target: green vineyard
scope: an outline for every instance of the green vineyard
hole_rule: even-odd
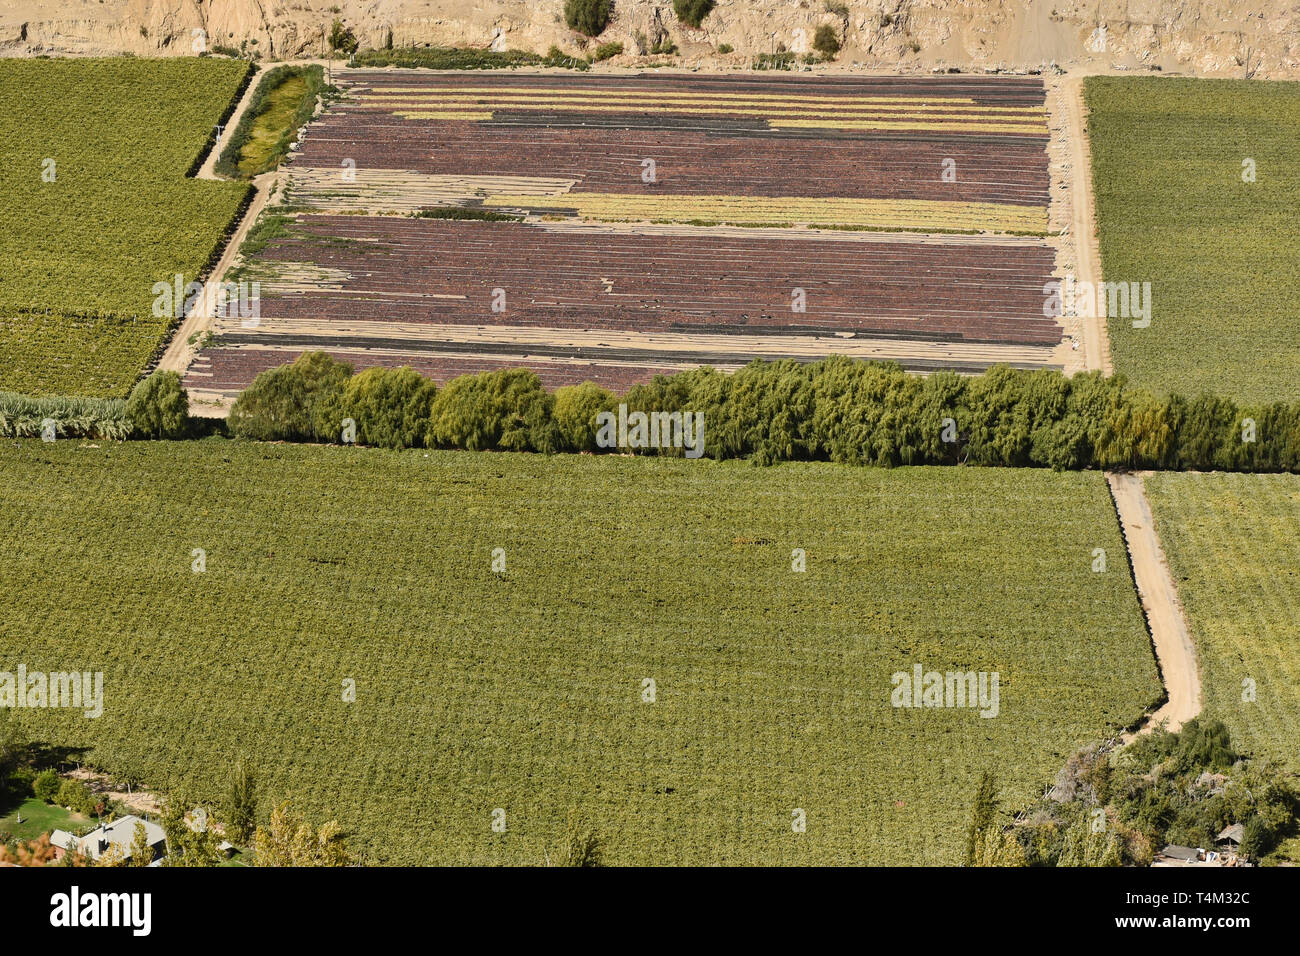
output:
[[[0,199],[7,215],[0,250],[0,389],[43,395],[124,396],[161,342],[170,320],[153,315],[154,283],[195,280],[220,246],[248,194],[248,185],[187,178],[247,78],[249,63],[201,59],[27,60],[0,59]]]
[[[1300,738],[1300,564],[1300,477],[1285,475],[1249,476],[1240,475],[1159,473],[1145,480],[1157,526],[1188,617],[1200,664],[1207,713],[1226,721],[1237,744],[1261,757],[1297,766],[1300,761],[1295,745]]]
[[[611,863],[956,863],[980,772],[997,771],[1007,808],[1033,800],[1073,748],[1134,722],[1162,694],[1110,500],[1100,474],[988,469],[863,470],[824,464],[757,469],[741,463],[263,445],[214,440],[186,443],[7,443],[0,475],[0,517],[16,546],[0,551],[0,660],[23,659],[29,669],[104,671],[104,716],[92,721],[68,710],[22,710],[26,733],[158,790],[215,802],[241,752],[257,769],[269,799],[291,795],[309,815],[338,818],[368,862],[542,864],[562,846],[568,814],[584,815],[605,838]],[[890,675],[917,667],[999,674],[1000,701],[993,719],[968,708],[894,709]],[[1105,573],[1093,572],[1096,548],[1111,556]]]
[[[1115,370],[1151,390],[1192,395],[1208,390],[1246,402],[1292,400],[1300,370],[1300,353],[1294,347],[1300,305],[1294,293],[1295,276],[1300,273],[1300,246],[1295,241],[1295,212],[1300,193],[1300,169],[1294,159],[1300,121],[1300,83],[1259,83],[1197,79],[1089,77],[1085,85],[1103,275],[1107,282],[1151,282],[1152,312],[1149,327],[1135,328],[1128,318],[1108,320]]]

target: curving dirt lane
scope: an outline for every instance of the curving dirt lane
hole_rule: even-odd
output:
[[[1203,703],[1197,658],[1182,606],[1155,529],[1141,474],[1109,472],[1107,477],[1126,541],[1141,602],[1149,624],[1156,655],[1168,696],[1167,702],[1149,716],[1137,734],[1127,734],[1123,742],[1128,743],[1138,734],[1147,733],[1164,723],[1167,729],[1175,731],[1201,711]]]

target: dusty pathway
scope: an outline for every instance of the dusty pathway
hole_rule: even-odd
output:
[[[159,369],[176,371],[183,377],[202,344],[202,333],[210,329],[214,318],[212,305],[218,300],[214,291],[232,264],[244,239],[266,205],[275,185],[278,173],[273,171],[254,178],[255,195],[236,231],[228,241],[221,257],[205,284],[205,293],[199,305],[185,317],[181,324],[173,333],[166,350],[158,364]],[[197,402],[191,409],[191,414],[202,416],[223,415],[223,410],[209,411]]]
[[[1171,574],[1155,530],[1141,475],[1111,472],[1107,477],[1126,540],[1141,601],[1150,626],[1156,655],[1168,694],[1168,701],[1148,718],[1138,733],[1146,733],[1165,722],[1169,730],[1176,730],[1202,710],[1202,697],[1196,653]],[[1123,739],[1126,744],[1137,735],[1129,734]]]
[[[1076,278],[1083,283],[1097,283],[1102,279],[1092,183],[1090,152],[1085,123],[1086,110],[1083,98],[1083,77],[1071,75],[1062,81],[1069,152],[1072,214],[1069,228],[1073,236],[1076,255]],[[1109,375],[1113,372],[1105,318],[1095,316],[1082,318],[1085,368],[1089,370],[1100,370]]]

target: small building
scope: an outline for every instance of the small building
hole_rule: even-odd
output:
[[[1239,847],[1244,838],[1244,826],[1238,823],[1228,827],[1218,834],[1216,841],[1216,845],[1225,850],[1236,851]]]
[[[154,851],[155,860],[160,859],[166,852],[165,832],[156,824],[132,815],[127,815],[106,824],[102,823],[80,838],[66,831],[54,830],[50,840],[60,858],[67,852],[76,851],[96,862],[115,845],[124,859],[130,859],[137,824],[143,824],[149,845]]]
[[[1193,848],[1177,845],[1168,845],[1156,854],[1152,863],[1152,867],[1219,867],[1223,865],[1218,854],[1212,852],[1208,854],[1201,848]]]

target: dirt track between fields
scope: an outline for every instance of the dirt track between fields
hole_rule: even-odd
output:
[[[1083,77],[1071,76],[1062,80],[1070,164],[1071,220],[1069,228],[1073,237],[1076,256],[1076,278],[1079,282],[1094,284],[1102,280],[1097,227],[1092,183],[1090,150],[1086,131],[1086,108],[1083,98]],[[1092,316],[1082,318],[1084,358],[1086,370],[1100,370],[1108,375],[1113,373],[1105,317]]]
[[[1121,523],[1143,609],[1148,621],[1155,652],[1168,696],[1167,702],[1149,716],[1137,734],[1127,734],[1123,740],[1126,744],[1139,734],[1149,732],[1164,723],[1167,729],[1175,731],[1202,711],[1202,695],[1196,652],[1171,573],[1157,535],[1141,475],[1111,472],[1107,477]]]

